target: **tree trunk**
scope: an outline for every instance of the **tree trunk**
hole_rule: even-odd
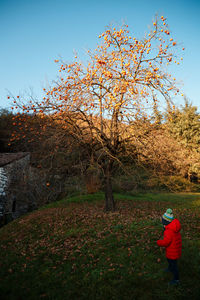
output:
[[[105,210],[108,211],[115,211],[115,203],[113,195],[112,187],[111,172],[112,164],[113,163],[109,162],[106,168],[105,177],[105,181],[104,185],[105,189]]]

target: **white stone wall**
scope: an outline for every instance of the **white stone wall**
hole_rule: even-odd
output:
[[[2,217],[4,215],[5,203],[6,189],[8,181],[7,175],[3,167],[0,167],[0,217]]]
[[[29,200],[27,196],[27,192],[28,188],[27,184],[28,180],[29,167],[30,159],[30,155],[26,155],[26,156],[19,159],[6,164],[0,168],[0,226],[9,220],[14,219],[27,212],[29,205]]]

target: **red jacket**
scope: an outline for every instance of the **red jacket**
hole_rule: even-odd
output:
[[[181,255],[182,243],[180,231],[181,227],[180,223],[178,219],[174,219],[171,223],[165,226],[164,237],[164,239],[162,240],[158,240],[157,242],[158,246],[165,247],[166,249],[166,257],[169,259],[179,259]]]

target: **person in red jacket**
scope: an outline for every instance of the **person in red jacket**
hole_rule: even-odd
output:
[[[161,247],[165,247],[166,251],[166,257],[168,261],[168,268],[165,270],[173,273],[173,280],[170,281],[169,285],[179,284],[179,273],[178,268],[177,261],[181,256],[182,243],[180,231],[181,229],[181,225],[178,219],[174,218],[172,210],[169,207],[162,217],[162,223],[164,227],[164,236],[163,240],[159,240],[157,241],[157,245]]]

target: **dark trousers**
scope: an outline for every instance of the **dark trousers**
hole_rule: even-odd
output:
[[[173,279],[175,280],[179,280],[179,273],[178,269],[177,260],[167,259],[168,261],[169,266],[168,267],[169,271],[172,272],[172,273],[174,277]]]

